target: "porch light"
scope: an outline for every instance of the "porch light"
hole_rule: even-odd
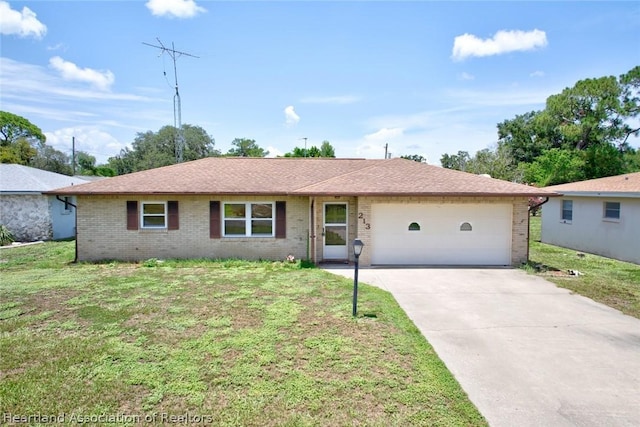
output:
[[[357,312],[357,302],[358,282],[358,278],[359,256],[361,255],[364,245],[362,241],[356,238],[353,243],[353,247],[355,260],[354,281],[353,295],[352,312],[352,316],[356,318]]]
[[[361,240],[357,239],[355,239],[353,243],[354,254],[357,264],[357,261],[362,252],[364,245],[364,244]]]

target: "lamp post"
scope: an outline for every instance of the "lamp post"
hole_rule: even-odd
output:
[[[354,282],[353,295],[352,314],[355,318],[357,314],[357,302],[358,282],[358,278],[359,256],[361,255],[362,251],[364,245],[362,241],[358,239],[354,239],[353,246],[355,261]]]

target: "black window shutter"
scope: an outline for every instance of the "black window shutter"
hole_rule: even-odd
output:
[[[138,201],[126,201],[127,213],[127,230],[138,230]]]
[[[220,207],[220,201],[210,201],[210,238],[214,239],[221,238],[221,230]]]
[[[276,223],[275,238],[286,238],[286,201],[276,201]]]
[[[179,216],[178,201],[168,201],[167,205],[168,209],[168,230],[179,230]]]

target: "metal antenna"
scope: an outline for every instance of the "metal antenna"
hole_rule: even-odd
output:
[[[174,67],[175,84],[174,107],[174,125],[177,133],[176,138],[175,149],[176,163],[181,163],[183,160],[183,153],[185,144],[181,120],[181,101],[178,86],[176,59],[182,55],[197,58],[197,56],[184,52],[175,50],[173,42],[172,43],[172,49],[167,48],[157,37],[156,39],[161,46],[153,45],[148,43],[142,42],[145,45],[160,49],[161,53],[167,53],[172,58]]]

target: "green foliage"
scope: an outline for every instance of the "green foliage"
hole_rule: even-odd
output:
[[[116,156],[109,158],[107,166],[118,175],[175,164],[175,143],[177,135],[176,128],[172,126],[165,126],[157,132],[148,131],[143,133],[138,133],[133,143],[131,149],[125,148]],[[215,141],[201,127],[184,124],[182,128],[185,144],[183,152],[183,161],[188,161],[220,155],[219,151],[214,149]]]
[[[427,160],[424,156],[416,154],[411,154],[413,155],[403,155],[399,157],[401,158],[414,161],[421,163],[425,163],[428,161]]]
[[[149,269],[140,264],[118,263],[107,264],[69,263],[74,248],[71,242],[48,243],[7,250],[0,267],[0,338],[2,382],[0,397],[3,411],[15,414],[122,414],[135,414],[163,424],[160,413],[203,415],[207,425],[275,425],[349,425],[365,422],[373,426],[401,425],[484,426],[487,424],[426,340],[388,292],[361,284],[359,299],[361,311],[369,316],[351,317],[352,281],[319,269],[299,269],[296,263],[198,260],[170,261]],[[66,258],[56,253],[62,247]]]
[[[540,243],[541,218],[535,217],[530,219],[530,260],[526,268],[531,273],[536,273],[562,287],[619,310],[628,315],[640,318],[640,265],[625,262],[590,254],[579,257],[576,254],[576,250]],[[580,276],[569,276],[563,273],[570,269],[579,271],[584,274]]]
[[[585,163],[580,153],[574,150],[554,148],[545,152],[541,155],[533,162],[529,164],[523,163],[520,166],[524,174],[524,181],[530,183],[534,183],[540,186],[545,186],[577,181],[585,179],[583,168]]]
[[[14,243],[14,237],[10,230],[4,225],[0,223],[0,246],[10,245],[13,241]]]
[[[321,144],[320,148],[313,146],[307,149],[299,147],[295,147],[292,151],[284,154],[284,157],[322,157],[335,158],[335,148],[326,140]]]
[[[466,169],[467,172],[478,174],[487,174],[494,178],[503,180],[520,182],[522,178],[521,174],[516,165],[509,152],[502,147],[497,147],[495,150],[485,149],[479,151],[467,162]]]
[[[40,128],[31,123],[30,121],[23,117],[4,111],[0,111],[0,146],[7,146],[23,139],[31,143],[43,143],[47,140]]]
[[[266,157],[269,153],[269,152],[258,146],[255,140],[251,139],[243,138],[237,138],[232,141],[231,145],[234,147],[227,152],[226,156],[235,157]]]
[[[10,163],[14,164],[27,165],[37,156],[38,152],[26,139],[20,139],[12,143],[5,145],[0,145],[0,163]]]
[[[458,151],[458,153],[453,155],[445,154],[441,157],[440,161],[443,168],[453,169],[462,171],[466,171],[466,166],[470,159],[469,153],[466,151]]]
[[[72,175],[72,171],[70,157],[62,152],[53,148],[52,146],[47,145],[38,146],[38,154],[29,164],[29,166],[48,171],[68,175]]]
[[[572,87],[566,88],[560,93],[548,97],[544,110],[525,113],[497,124],[498,144],[496,149],[481,150],[472,157],[462,150],[456,155],[444,154],[441,159],[442,166],[474,173],[487,173],[493,177],[513,181],[523,181],[541,186],[621,174],[640,170],[640,162],[638,154],[627,142],[630,137],[639,135],[640,129],[631,125],[640,113],[640,65],[617,78],[613,76],[580,80]]]

